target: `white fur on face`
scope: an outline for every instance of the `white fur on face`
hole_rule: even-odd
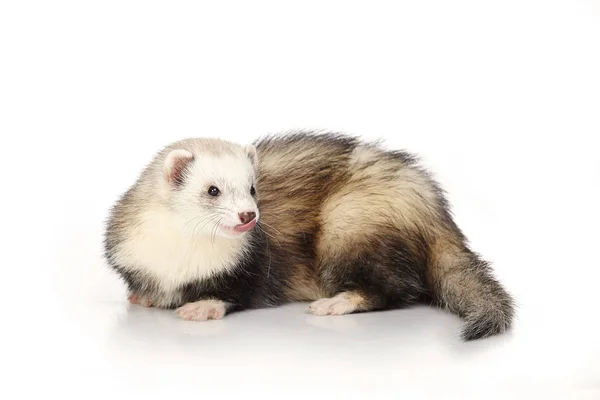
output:
[[[253,163],[240,145],[238,153],[216,156],[208,152],[194,152],[193,156],[174,149],[173,156],[165,158],[165,166],[184,167],[182,183],[179,187],[175,179],[169,179],[169,173],[172,169],[168,168],[157,178],[161,187],[161,197],[169,204],[148,202],[126,239],[116,249],[113,256],[118,265],[133,265],[157,278],[162,290],[167,293],[190,281],[215,274],[233,267],[244,255],[248,244],[246,240],[230,240],[243,238],[244,234],[229,230],[240,223],[239,212],[255,212],[258,220],[257,204],[250,192],[255,176]],[[214,198],[207,193],[212,185],[220,189],[220,195]],[[188,165],[179,165],[176,157],[191,160]]]
[[[234,240],[216,237],[198,237],[183,231],[193,232],[186,220],[179,218],[177,214],[170,211],[161,206],[152,206],[139,215],[139,222],[129,233],[123,242],[116,247],[113,256],[113,260],[117,265],[136,266],[136,270],[142,271],[156,278],[162,290],[167,293],[177,289],[187,282],[211,276],[234,267],[239,260],[243,258],[247,248],[246,240]]]
[[[240,150],[240,155],[231,155],[215,156],[208,154],[195,155],[194,161],[189,165],[185,175],[185,182],[182,188],[172,190],[171,194],[172,204],[175,210],[186,220],[186,229],[194,235],[203,234],[214,234],[227,237],[237,237],[242,235],[231,230],[235,226],[240,224],[239,213],[255,212],[257,220],[259,214],[256,202],[250,191],[255,182],[254,167],[249,157]],[[215,197],[209,195],[208,191],[211,186],[217,187],[221,193]]]

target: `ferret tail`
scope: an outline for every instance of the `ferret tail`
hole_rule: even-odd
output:
[[[438,247],[438,252],[434,251],[430,274],[434,299],[439,305],[458,315],[466,321],[462,334],[463,339],[467,341],[483,338],[502,333],[510,328],[514,317],[514,302],[511,296],[494,277],[488,262],[484,260],[464,246],[446,245]]]

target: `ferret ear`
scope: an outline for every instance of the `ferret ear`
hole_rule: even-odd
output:
[[[167,181],[174,186],[178,186],[183,184],[183,175],[186,168],[190,162],[194,160],[194,155],[190,152],[186,150],[181,149],[177,149],[170,152],[167,156],[165,160],[164,166],[165,174]]]
[[[245,147],[245,151],[248,156],[252,162],[253,166],[256,168],[258,164],[258,158],[256,149],[254,145],[248,145],[246,146]]]

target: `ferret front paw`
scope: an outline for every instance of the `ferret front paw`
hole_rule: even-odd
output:
[[[141,305],[145,307],[151,307],[153,306],[151,302],[148,297],[134,294],[130,294],[128,297],[128,301],[132,304],[137,304]]]
[[[196,302],[188,303],[179,308],[175,311],[182,319],[190,321],[204,321],[212,319],[222,319],[224,316],[226,311],[225,302],[218,300],[202,300]]]

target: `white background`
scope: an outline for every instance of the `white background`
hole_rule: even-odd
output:
[[[274,2],[121,1],[5,1],[0,6],[0,86],[2,274],[0,280],[2,300],[2,398],[18,398],[28,394],[60,394],[65,398],[234,398],[258,396],[262,398],[443,398],[600,398],[600,329],[597,292],[600,185],[600,4],[596,1],[324,1]],[[466,344],[459,341],[460,319],[441,311],[425,308],[341,317],[310,317],[301,305],[241,313],[207,323],[184,323],[169,312],[127,306],[123,286],[102,261],[102,227],[108,209],[160,147],[186,136],[214,136],[246,143],[263,134],[296,128],[319,128],[384,139],[389,147],[415,151],[447,190],[458,221],[476,249],[493,262],[498,276],[519,302],[518,322],[508,335]]]

